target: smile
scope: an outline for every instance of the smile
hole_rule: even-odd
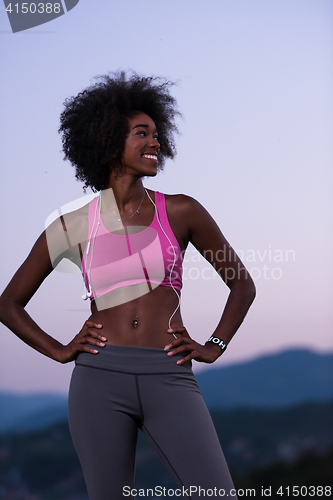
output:
[[[143,154],[142,156],[146,158],[151,159],[157,162],[157,155]]]

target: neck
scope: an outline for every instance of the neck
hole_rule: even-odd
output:
[[[123,214],[134,209],[135,210],[142,199],[145,193],[141,178],[137,179],[130,178],[130,177],[125,175],[121,177],[110,176],[109,189],[112,189],[120,214]],[[107,189],[104,193],[105,198],[107,198]]]

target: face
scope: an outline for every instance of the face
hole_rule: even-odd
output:
[[[140,113],[128,119],[129,123],[129,134],[126,140],[122,163],[126,173],[132,173],[139,176],[155,176],[157,172],[158,156],[160,149],[155,123],[149,116],[143,113]]]

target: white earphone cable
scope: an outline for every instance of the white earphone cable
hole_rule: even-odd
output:
[[[170,317],[169,320],[168,325],[169,323],[169,330],[171,327],[171,321],[174,316],[179,308],[180,308],[180,295],[174,287],[172,283],[172,276],[173,270],[175,266],[177,257],[176,254],[174,247],[171,242],[168,236],[164,230],[159,218],[159,216],[157,208],[154,202],[150,196],[146,188],[145,189],[146,193],[148,197],[154,206],[157,217],[158,222],[162,231],[166,237],[173,251],[174,256],[174,260],[170,271],[169,276],[170,287],[172,288],[176,295],[178,299],[178,304],[176,308]],[[177,337],[173,334],[176,339]]]
[[[92,225],[90,235],[88,235],[87,248],[85,253],[86,257],[85,261],[87,262],[89,257],[90,249],[91,247],[91,252],[88,267],[86,270],[86,276],[87,280],[88,288],[85,289],[85,294],[82,298],[86,300],[91,297],[92,293],[90,276],[91,278],[91,268],[93,256],[94,245],[96,236],[100,222],[100,209],[99,212],[96,229],[92,240],[92,235],[94,230],[96,218],[97,210],[100,205],[100,200],[101,192],[97,197],[94,216]],[[91,246],[91,241],[93,242]]]
[[[87,248],[85,252],[86,257],[85,261],[86,265],[89,257],[89,263],[86,269],[86,275],[88,287],[85,284],[85,295],[81,296],[85,300],[92,295],[91,282],[91,269],[93,257],[95,241],[97,232],[100,225],[101,209],[101,194],[100,192],[96,201],[95,211],[92,225],[90,233],[87,243]],[[151,202],[154,206],[157,220],[161,229],[163,233],[167,239],[173,251],[174,258],[169,275],[169,280],[170,286],[176,295],[178,299],[178,304],[176,308],[170,317],[168,322],[169,330],[171,327],[171,321],[177,311],[180,307],[180,295],[173,285],[172,280],[172,275],[174,268],[176,264],[177,257],[175,249],[170,239],[166,233],[161,223],[156,205],[150,196],[146,188],[144,188],[147,195]],[[98,217],[95,232],[94,230],[96,221],[97,209],[98,211]],[[177,338],[175,334],[172,335]]]

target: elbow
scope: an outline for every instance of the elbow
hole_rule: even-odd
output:
[[[1,295],[0,298],[0,322],[4,324],[5,312],[7,309],[7,308]]]
[[[248,271],[244,268],[245,274],[244,272],[243,278],[241,281],[243,288],[243,292],[246,298],[249,303],[249,305],[253,302],[256,296],[256,287],[254,282]]]
[[[244,292],[250,304],[253,302],[256,296],[256,287],[254,282],[247,270],[243,280],[242,281],[244,289]]]
[[[246,308],[248,310],[252,304],[256,296],[256,288],[254,283],[251,277],[249,277],[249,279],[244,281],[241,286],[240,288],[241,290],[242,302]]]
[[[254,300],[256,296],[256,288],[253,280],[247,270],[243,266],[242,273],[239,273],[236,279],[233,280],[229,283],[225,283],[229,286],[230,290],[234,290],[236,292],[241,294],[243,299],[250,305]]]
[[[247,272],[247,275],[235,283],[231,289],[235,289],[235,293],[236,292],[240,294],[242,298],[242,302],[248,306],[246,307],[250,307],[256,296],[256,288],[253,280],[249,274]]]
[[[253,280],[249,275],[249,278],[247,286],[247,293],[249,300],[250,304],[253,302],[256,296],[256,288]]]
[[[8,314],[9,308],[10,310],[10,304],[9,306],[8,300],[5,299],[3,295],[1,295],[0,298],[0,322],[5,324],[5,320]]]
[[[7,326],[8,326],[8,320],[11,316],[15,307],[15,302],[11,297],[7,297],[5,291],[0,297],[0,323],[2,323]]]

